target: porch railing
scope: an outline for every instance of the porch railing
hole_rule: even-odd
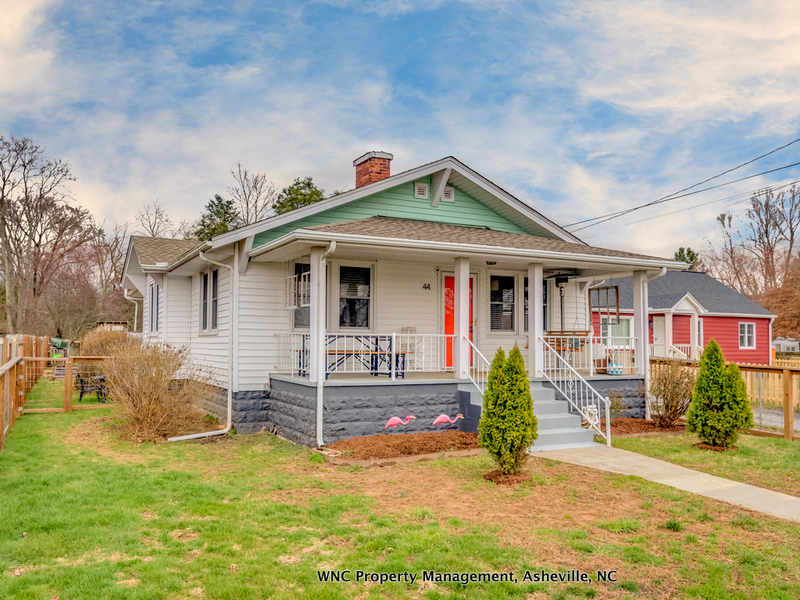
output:
[[[542,339],[574,369],[589,375],[603,374],[614,375],[628,375],[635,374],[637,369],[636,355],[635,351],[636,341],[634,337],[579,335],[549,335],[545,334]]]
[[[488,379],[490,367],[490,363],[468,337],[464,336],[469,344],[471,357],[470,368],[468,374],[470,380],[482,396],[484,395],[488,384]]]
[[[604,397],[587,382],[567,360],[558,349],[550,344],[545,338],[541,338],[543,343],[544,350],[543,361],[543,375],[555,388],[581,415],[588,423],[589,427],[606,440],[606,444],[610,446],[610,402],[608,398]],[[605,431],[600,427],[600,415],[605,415]]]
[[[390,333],[384,334],[367,333],[363,334],[325,334],[325,349],[326,377],[333,373],[386,375],[394,379],[405,377],[405,373],[422,372],[443,372],[452,371],[452,347],[453,335],[437,334]],[[310,335],[301,333],[277,334],[278,369],[302,376],[307,375],[310,365]]]
[[[654,343],[650,345],[650,356],[661,358],[686,359],[691,357],[691,344],[676,344]]]

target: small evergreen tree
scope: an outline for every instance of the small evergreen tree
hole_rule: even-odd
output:
[[[217,194],[207,203],[205,212],[202,216],[194,231],[196,237],[203,242],[215,236],[220,235],[236,228],[239,220],[239,214],[232,200],[226,199]]]
[[[293,184],[283,189],[274,203],[274,208],[277,214],[281,214],[315,203],[324,199],[324,190],[319,189],[313,182],[312,177],[308,176],[303,179],[296,178]]]
[[[687,431],[696,432],[702,441],[712,446],[729,447],[734,444],[738,436],[738,431],[752,426],[752,412],[748,400],[746,386],[737,366],[733,364],[726,368],[723,354],[720,347],[715,341],[711,340],[702,355],[696,384],[694,388],[692,401],[687,414]]]
[[[504,474],[515,474],[519,472],[527,457],[528,448],[537,437],[537,421],[534,415],[531,395],[523,358],[519,348],[515,346],[507,358],[503,349],[498,349],[491,366],[487,386],[483,402],[483,410],[479,427],[479,441],[482,447],[486,448],[498,464],[500,472]]]

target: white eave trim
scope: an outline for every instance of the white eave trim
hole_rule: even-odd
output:
[[[726,317],[746,319],[772,319],[776,318],[776,315],[770,314],[766,315],[762,314],[732,313],[717,313],[707,312],[701,316],[708,317]]]
[[[324,200],[317,203],[266,219],[219,236],[210,240],[211,248],[218,248],[259,233],[264,232],[309,216],[347,204],[353,201],[447,169],[454,170],[476,184],[482,187],[541,227],[551,232],[563,241],[585,245],[584,241],[560,227],[526,204],[452,157],[447,157],[440,160],[405,172]]]
[[[401,248],[431,251],[444,251],[482,255],[510,256],[528,259],[567,260],[575,260],[585,263],[613,263],[646,269],[674,268],[678,269],[675,262],[667,259],[645,259],[604,255],[590,255],[574,252],[564,252],[491,246],[446,242],[414,240],[395,238],[374,237],[365,235],[335,233],[302,229],[298,229],[251,251],[249,257],[255,257],[292,242],[304,242],[314,245],[323,245],[333,241],[344,244]]]

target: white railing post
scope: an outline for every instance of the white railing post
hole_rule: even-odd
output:
[[[396,335],[393,331],[391,338],[391,377],[392,381],[396,381]]]

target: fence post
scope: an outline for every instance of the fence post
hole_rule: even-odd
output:
[[[790,441],[793,439],[794,431],[793,390],[793,382],[792,371],[786,368],[782,370],[783,386],[784,420],[784,437]]]
[[[73,362],[72,358],[67,358],[65,361],[65,370],[64,383],[65,387],[64,396],[64,412],[72,412],[73,408]]]
[[[16,420],[19,402],[18,401],[18,363],[13,366],[9,374],[13,373],[13,377],[10,382],[9,386],[10,406],[11,411],[10,414],[10,426],[13,426]]]

